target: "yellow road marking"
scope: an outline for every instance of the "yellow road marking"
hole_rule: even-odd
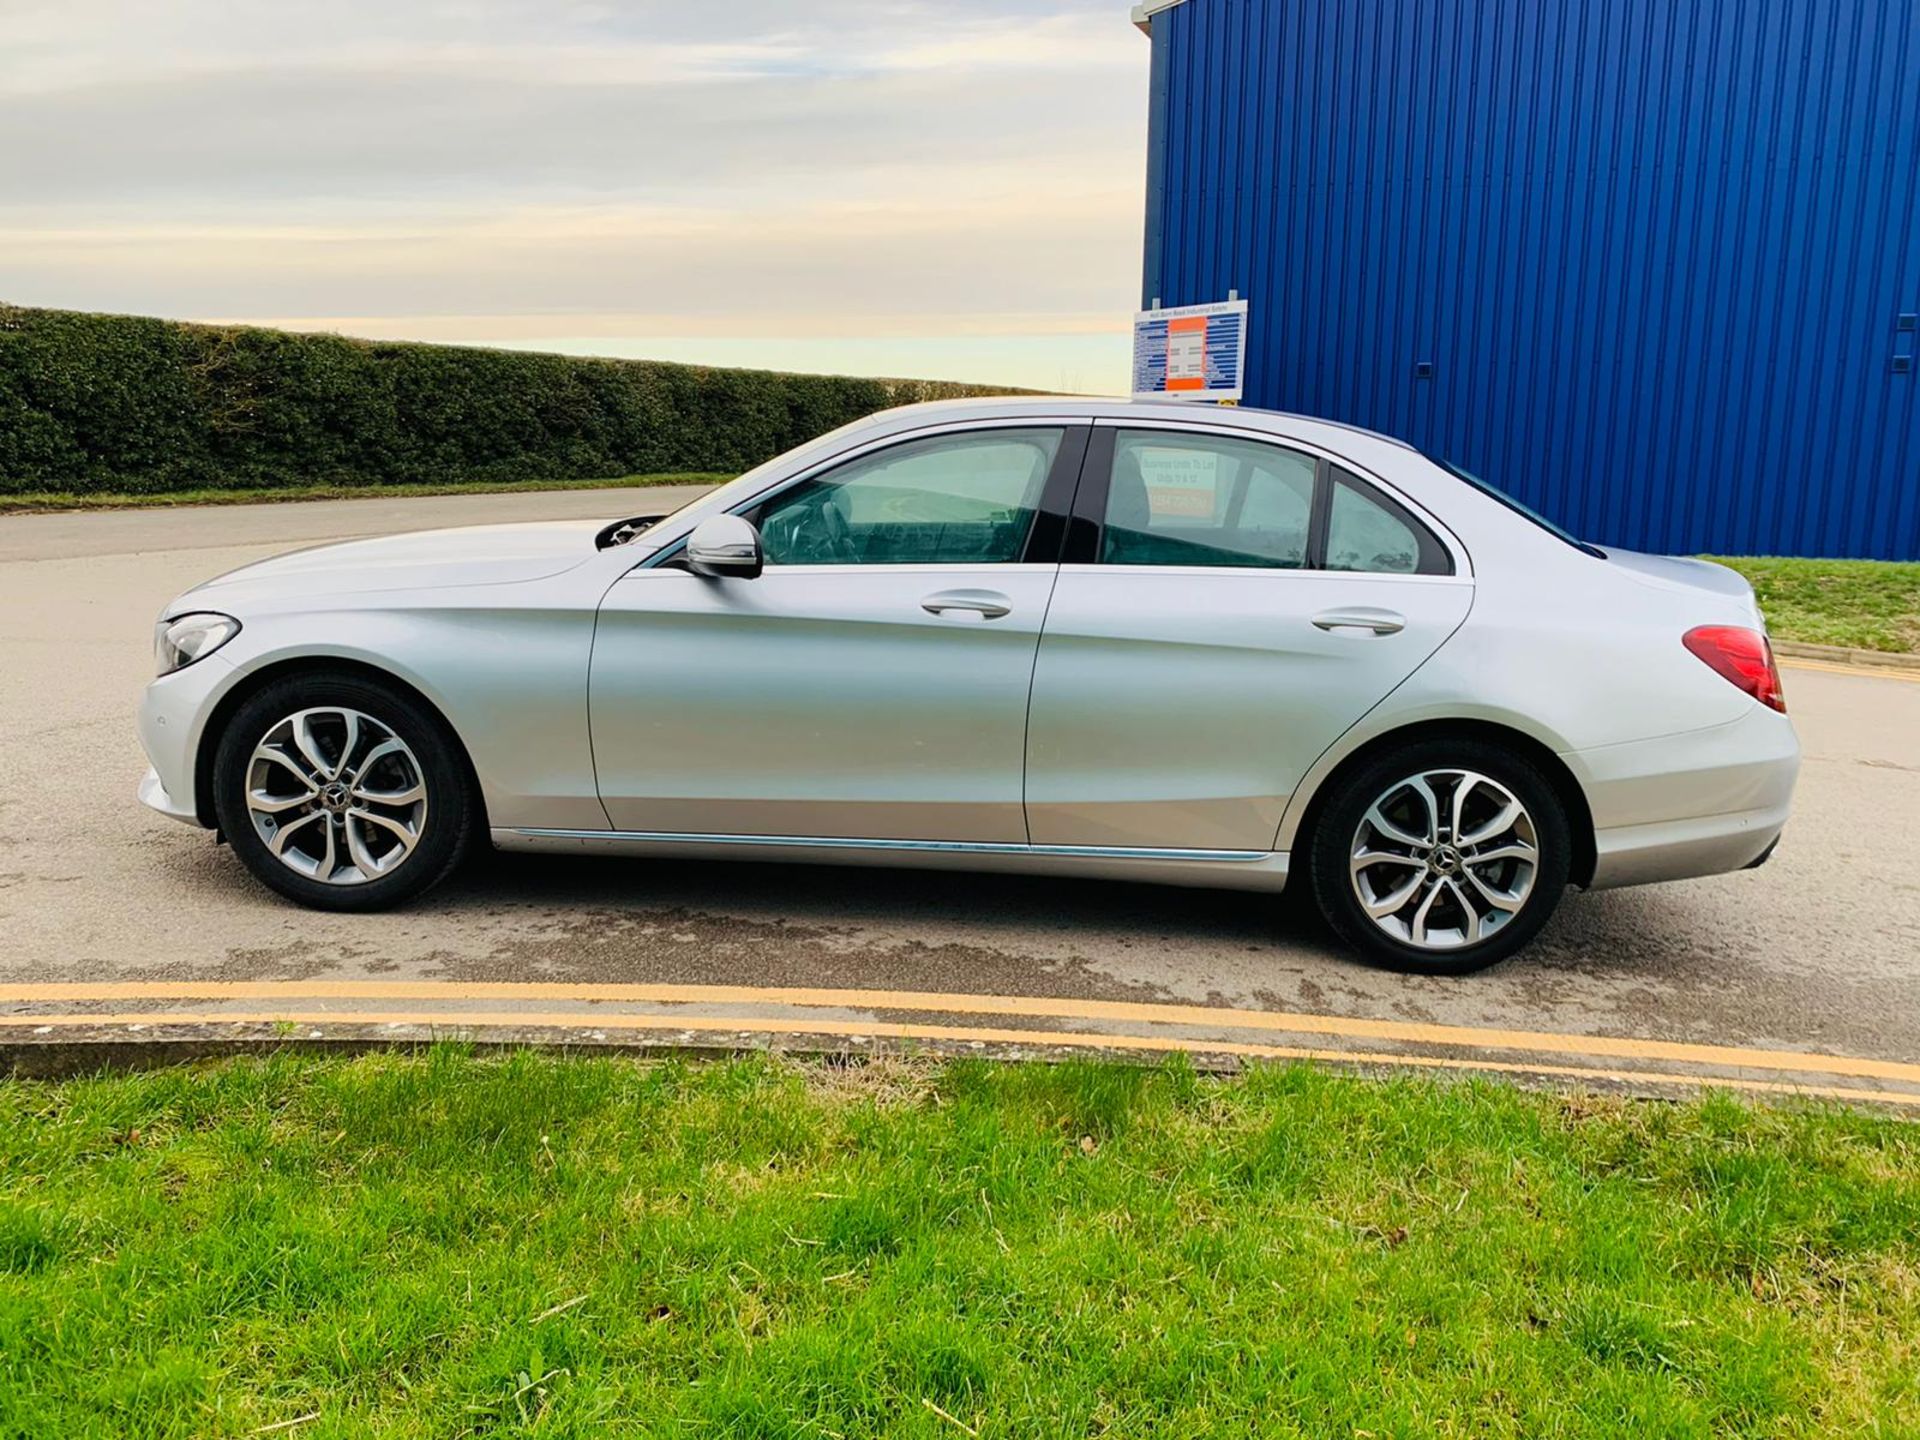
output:
[[[1907,671],[1894,667],[1862,666],[1841,665],[1828,662],[1804,660],[1782,656],[1777,658],[1778,664],[1786,668],[1860,677],[1890,679],[1908,683],[1920,683],[1920,673]]]
[[[1439,1047],[1540,1052],[1870,1078],[1920,1085],[1920,1064],[1774,1049],[1238,1009],[1181,1004],[906,991],[668,984],[394,981],[186,981],[174,982],[0,984],[0,1004],[119,1002],[131,1000],[499,1000],[653,1004],[758,1005],[983,1015],[1319,1034]]]
[[[1786,1082],[1490,1060],[1270,1045],[1175,1036],[1149,1036],[881,1022],[636,1014],[585,1017],[575,1012],[286,1012],[175,1014],[144,1012],[95,1015],[66,1014],[4,1017],[0,1028],[163,1027],[261,1024],[398,1026],[438,1029],[463,1034],[484,1028],[796,1034],[1162,1052],[1535,1075],[1631,1084],[1716,1088],[1920,1107],[1920,1093],[1808,1085]]]

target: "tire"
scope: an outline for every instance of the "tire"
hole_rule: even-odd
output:
[[[1438,737],[1379,755],[1335,781],[1310,838],[1309,868],[1316,902],[1335,934],[1371,962],[1400,971],[1457,976],[1490,966],[1528,945],[1550,918],[1567,886],[1572,844],[1565,809],[1551,785],[1531,763],[1509,751],[1484,741]],[[1432,825],[1422,823],[1423,815],[1438,812]],[[1381,913],[1397,897],[1401,904]]]
[[[390,908],[419,896],[447,877],[470,851],[480,809],[464,753],[448,726],[417,698],[375,679],[347,673],[317,671],[272,681],[242,703],[218,739],[213,768],[214,806],[221,831],[254,876],[283,896],[314,909],[361,912]]]

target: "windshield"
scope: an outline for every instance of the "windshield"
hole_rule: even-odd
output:
[[[1586,554],[1599,558],[1607,558],[1603,550],[1580,539],[1504,491],[1452,462],[1438,456],[1428,455],[1429,459],[1449,473],[1528,519],[1557,538]]]

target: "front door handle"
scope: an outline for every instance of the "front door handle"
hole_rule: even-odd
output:
[[[986,620],[1001,618],[1011,612],[1011,602],[1006,595],[988,590],[974,589],[957,589],[931,594],[921,601],[923,609],[933,614],[942,615],[952,612],[971,612]]]
[[[1326,611],[1313,617],[1312,623],[1317,627],[1327,631],[1346,629],[1366,630],[1376,635],[1387,635],[1397,633],[1405,628],[1405,617],[1395,612],[1381,608],[1360,606]]]

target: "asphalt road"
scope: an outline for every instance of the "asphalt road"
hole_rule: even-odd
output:
[[[1425,981],[1367,969],[1336,948],[1301,906],[1252,896],[1101,883],[739,865],[490,856],[412,909],[383,917],[330,916],[295,910],[258,887],[210,836],[148,814],[133,797],[143,767],[132,712],[150,670],[150,624],[159,606],[186,585],[263,555],[332,538],[433,525],[637,513],[694,493],[601,491],[0,518],[0,1007],[0,1025],[46,1014],[119,1016],[133,1003],[253,1017],[343,1012],[414,1026],[424,1014],[522,1015],[533,1028],[571,1016],[671,1013],[766,1031],[802,1014],[816,1034],[839,1024],[885,1038],[884,1018],[982,1010],[974,996],[1015,997],[1050,1024],[1097,1030],[1156,1024],[1181,1037],[1247,1036],[1237,1018],[1140,1008],[1182,1003],[1269,1013],[1261,1034],[1456,1056],[1556,1048],[1512,1042],[1510,1031],[1549,1032],[1612,1066],[1663,1052],[1627,1041],[1772,1048],[1901,1062],[1893,1080],[1920,1085],[1920,683],[1910,679],[1792,668],[1787,689],[1807,753],[1795,819],[1776,859],[1758,873],[1569,899],[1532,951],[1475,978]],[[768,985],[834,993],[766,995]],[[291,990],[229,984],[299,981]]]

